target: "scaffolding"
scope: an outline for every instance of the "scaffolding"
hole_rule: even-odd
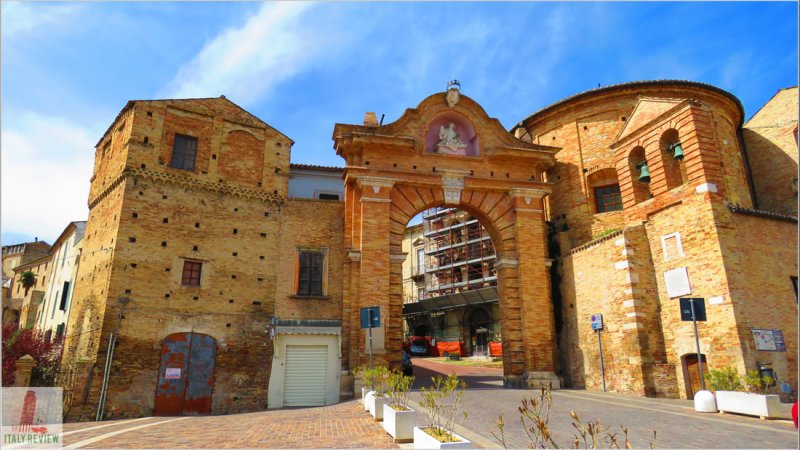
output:
[[[436,208],[423,213],[423,235],[425,239],[425,298],[496,286],[497,280],[494,263],[496,257],[494,247],[488,234],[476,218],[466,212],[452,208]]]

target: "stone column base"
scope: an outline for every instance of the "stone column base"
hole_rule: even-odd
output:
[[[561,383],[560,379],[552,372],[527,372],[522,375],[514,375],[504,376],[503,383],[504,388],[519,389],[539,389],[543,387],[549,387],[553,390],[557,390],[560,389]]]

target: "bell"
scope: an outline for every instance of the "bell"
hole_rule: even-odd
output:
[[[679,141],[678,143],[673,144],[672,149],[674,153],[672,157],[676,160],[682,160],[684,157],[684,153],[681,145]]]
[[[648,168],[647,163],[645,160],[637,165],[637,168],[640,169],[639,181],[645,183],[649,183],[650,181],[650,176]]]

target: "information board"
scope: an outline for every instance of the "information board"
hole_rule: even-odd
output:
[[[785,343],[782,331],[778,330],[760,329],[753,329],[752,331],[757,350],[762,351],[774,351],[785,352],[786,350]]]

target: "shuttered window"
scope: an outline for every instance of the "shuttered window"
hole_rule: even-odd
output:
[[[191,171],[194,171],[197,151],[197,138],[176,133],[173,145],[171,161],[170,166],[174,168]]]
[[[297,296],[323,296],[324,251],[302,250],[299,253]]]

